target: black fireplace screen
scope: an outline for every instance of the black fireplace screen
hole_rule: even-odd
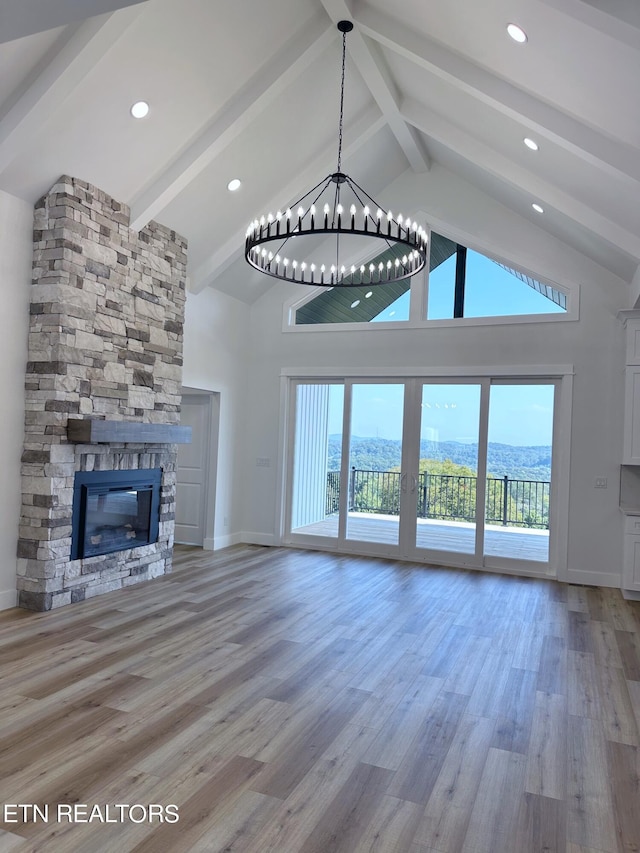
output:
[[[142,546],[158,540],[161,469],[139,469],[131,471],[115,471],[79,472],[75,474],[72,526],[72,538],[71,559],[79,559]]]

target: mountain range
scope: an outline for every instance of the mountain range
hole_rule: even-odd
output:
[[[511,479],[540,480],[550,480],[552,447],[548,446],[516,446],[493,442],[488,442],[487,469],[490,476],[497,477],[507,476]],[[371,437],[354,436],[351,440],[351,454],[350,465],[358,469],[382,471],[399,467],[401,460],[401,441]],[[420,446],[420,459],[446,460],[475,469],[477,465],[478,444],[450,441],[437,442],[422,439]],[[341,435],[329,435],[328,452],[329,470],[338,470],[341,450]]]

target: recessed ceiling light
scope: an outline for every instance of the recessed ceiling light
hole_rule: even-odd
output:
[[[534,151],[538,151],[539,149],[539,145],[532,139],[528,137],[526,137],[523,141],[526,146],[530,149]]]
[[[368,291],[365,295],[366,300],[367,299],[370,298],[373,294],[373,292],[372,291]]]
[[[544,211],[541,205],[534,203],[533,202],[532,207],[537,213],[543,213]]]
[[[355,300],[350,306],[352,309],[356,307],[360,304],[360,300]]]
[[[149,104],[144,101],[138,101],[132,105],[130,112],[134,118],[143,118],[148,114],[149,110]]]
[[[527,40],[527,36],[525,32],[522,28],[512,22],[507,25],[507,31],[510,37],[515,41],[519,43],[525,43]]]
[[[239,178],[234,178],[228,183],[227,188],[230,192],[234,192],[238,190],[241,186],[241,182]]]

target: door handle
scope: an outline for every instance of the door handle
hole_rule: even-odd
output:
[[[400,478],[401,488],[402,493],[406,493],[407,489],[407,474],[403,473]]]
[[[417,484],[417,478],[415,474],[412,474],[411,477],[412,484],[411,487],[411,491],[412,495],[416,490]]]

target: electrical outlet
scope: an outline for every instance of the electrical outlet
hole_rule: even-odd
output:
[[[595,482],[594,486],[595,488],[606,489],[607,487],[607,478],[601,477],[597,477],[599,478],[595,478]]]
[[[262,457],[258,457],[256,460],[256,466],[259,467],[263,467],[267,468],[270,467],[270,458]]]

